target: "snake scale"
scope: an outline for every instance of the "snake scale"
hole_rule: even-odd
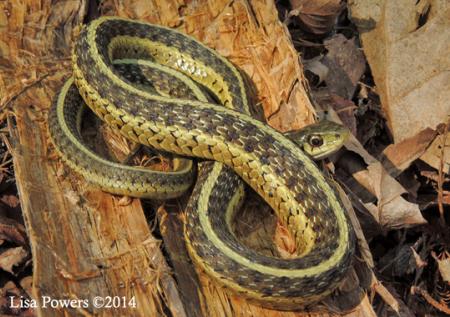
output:
[[[323,157],[330,150],[323,144],[327,137],[334,142],[342,143],[343,136],[337,127],[333,126],[334,132],[322,135],[320,126],[312,127],[309,133],[284,135],[250,116],[248,88],[240,72],[227,60],[191,37],[168,28],[115,17],[101,17],[84,27],[75,45],[72,57],[73,77],[64,84],[49,114],[49,126],[51,138],[63,160],[74,170],[106,191],[139,197],[163,199],[177,197],[188,190],[195,174],[192,161],[186,157],[195,157],[202,160],[198,169],[198,178],[187,207],[185,234],[187,248],[193,261],[221,285],[263,305],[285,309],[319,300],[334,290],[349,268],[354,250],[354,235],[341,202],[333,188],[302,148],[317,158]],[[262,255],[248,248],[237,240],[230,228],[230,223],[244,196],[243,180],[270,205],[282,224],[286,225],[295,241],[299,256],[294,259],[283,259]],[[173,172],[158,172],[138,167],[126,166],[103,159],[83,145],[80,130],[80,114],[83,101],[111,127],[132,141],[180,156],[175,160]]]

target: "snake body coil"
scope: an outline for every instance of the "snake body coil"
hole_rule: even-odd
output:
[[[179,169],[168,176],[157,174],[155,179],[141,176],[142,169],[128,167],[112,176],[113,171],[102,167],[103,161],[87,150],[76,150],[83,147],[75,123],[77,111],[64,110],[67,104],[79,104],[81,100],[76,91],[75,84],[83,100],[100,118],[127,138],[150,147],[184,156],[202,158],[218,162],[203,162],[199,172],[199,177],[188,206],[185,233],[188,249],[194,261],[214,279],[234,291],[272,306],[287,307],[317,300],[331,292],[342,279],[350,264],[354,246],[354,237],[339,198],[316,166],[297,144],[273,129],[249,116],[247,89],[239,71],[220,55],[190,37],[163,27],[112,17],[104,17],[94,21],[83,30],[75,46],[73,57],[73,83],[69,81],[62,90],[50,115],[50,132],[58,150],[71,167],[103,188],[112,192],[145,197],[174,197],[187,189],[192,173],[191,162],[180,160]],[[264,256],[243,246],[229,231],[228,220],[244,194],[241,179],[251,186],[273,209],[280,220],[290,231],[296,242],[299,258],[287,260]],[[181,98],[175,98],[172,93],[155,93],[151,90],[141,89],[114,67],[114,61],[124,59],[148,59],[150,69],[152,63],[164,65],[156,73],[164,77],[163,72],[174,80],[187,87]],[[221,105],[214,104],[182,77],[186,76],[211,92]],[[185,75],[175,75],[178,71]]]

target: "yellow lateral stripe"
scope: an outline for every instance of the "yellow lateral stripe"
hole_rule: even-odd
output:
[[[216,111],[230,114],[252,123],[262,130],[270,134],[279,142],[285,146],[301,160],[310,174],[317,180],[319,185],[327,196],[337,219],[339,230],[339,235],[338,239],[339,243],[338,247],[330,258],[316,266],[309,271],[314,270],[318,274],[327,270],[337,264],[345,254],[347,246],[348,228],[343,209],[340,206],[332,188],[327,184],[323,176],[320,172],[301,150],[290,141],[283,137],[280,133],[276,133],[259,121],[219,106],[188,100],[177,100],[176,102],[201,108],[212,108]],[[95,40],[96,29],[105,21],[112,18],[102,17],[92,22],[89,28],[87,37],[89,44],[90,54],[97,57],[96,61],[100,71],[112,80],[117,85],[150,100],[154,100],[164,102],[174,102],[174,100],[144,92],[120,80],[106,65],[101,58],[98,57],[98,49]],[[224,253],[235,256],[232,251],[223,246]],[[305,272],[298,272],[299,276],[305,276]],[[284,183],[281,179],[280,184]]]
[[[151,170],[141,167],[136,167],[124,165],[107,160],[97,155],[88,149],[82,144],[79,141],[71,132],[66,123],[64,119],[64,101],[68,91],[70,87],[73,83],[73,76],[66,81],[58,96],[57,105],[57,113],[58,121],[65,134],[70,140],[73,143],[80,149],[83,149],[83,152],[91,158],[113,168],[119,168],[129,170],[134,170],[146,172],[152,171],[150,172],[163,175],[180,174],[182,171],[171,171],[163,172],[155,170]],[[190,166],[186,166],[186,170],[190,170]]]
[[[201,191],[198,206],[200,224],[211,243],[216,247],[225,255],[245,267],[256,270],[260,273],[282,277],[280,276],[299,277],[305,277],[319,274],[326,271],[338,263],[344,254],[347,243],[340,243],[339,246],[333,256],[317,265],[302,269],[293,270],[291,269],[280,269],[267,266],[252,262],[248,259],[244,258],[226,245],[223,241],[219,239],[217,235],[213,230],[208,217],[208,208],[209,198],[212,190],[223,167],[215,164],[204,185]],[[343,227],[347,227],[346,223],[342,223]]]

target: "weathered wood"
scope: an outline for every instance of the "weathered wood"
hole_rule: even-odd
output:
[[[307,94],[301,65],[298,61],[298,54],[293,47],[288,31],[280,21],[273,1],[228,1],[224,0],[212,1],[154,0],[145,2],[135,1],[104,1],[103,6],[104,14],[115,15],[142,20],[175,28],[193,36],[229,59],[247,74],[256,88],[259,100],[269,124],[282,131],[301,127],[312,122],[314,111]],[[310,316],[307,313],[282,312],[263,308],[249,303],[243,299],[225,292],[202,273],[198,271],[201,286],[202,316]],[[170,226],[176,232],[170,232],[163,238],[174,258],[178,258],[185,250],[170,248],[171,243],[183,247],[182,242],[174,242],[173,239],[183,240],[182,226]],[[274,232],[270,222],[264,222],[257,230],[251,229],[255,236],[268,235],[270,239]],[[193,270],[180,265],[173,265],[177,276]],[[248,243],[257,240],[253,247],[265,248],[260,239],[245,238],[245,234],[241,237]],[[180,292],[188,292],[181,296],[188,297],[192,290],[192,285],[180,285]],[[189,279],[178,280],[179,283],[190,283]],[[317,316],[329,316],[334,314],[318,313]]]
[[[121,206],[117,197],[95,190],[82,187],[65,175],[58,177],[57,173],[64,168],[55,160],[48,160],[47,138],[45,134],[45,124],[36,122],[24,108],[16,108],[17,123],[14,155],[14,163],[21,202],[32,247],[34,270],[33,283],[34,298],[39,299],[46,295],[56,299],[88,299],[90,303],[97,296],[124,296],[128,301],[135,297],[137,306],[118,309],[96,309],[90,304],[88,308],[72,309],[38,309],[41,316],[54,316],[93,313],[105,315],[124,315],[143,316],[165,314],[161,296],[165,297],[166,302],[172,313],[177,316],[184,316],[185,313],[177,294],[176,287],[160,250],[160,242],[151,235],[139,201],[134,199],[128,206]]]
[[[150,316],[166,314],[167,306],[173,316],[304,316],[309,314],[276,311],[262,308],[225,292],[200,272],[198,284],[193,267],[185,257],[182,229],[178,216],[162,219],[163,236],[167,233],[166,246],[171,255],[179,286],[178,288],[160,251],[160,244],[151,235],[139,201],[133,199],[128,206],[122,206],[117,197],[91,189],[81,180],[76,178],[53,156],[54,152],[48,145],[44,112],[48,107],[56,85],[61,82],[63,66],[55,62],[55,69],[39,68],[34,82],[23,89],[18,83],[16,96],[4,100],[14,102],[17,124],[14,130],[15,148],[14,156],[17,181],[23,209],[32,246],[34,263],[34,296],[49,295],[55,298],[91,299],[96,296],[136,296],[137,309],[96,310],[91,307],[77,310],[37,310],[41,316],[79,315],[101,314],[105,315]],[[211,1],[156,0],[148,1],[112,1],[102,1],[103,14],[114,14],[174,27],[197,38],[228,58],[245,71],[255,85],[266,117],[271,125],[281,130],[298,128],[312,122],[314,111],[307,96],[302,70],[286,29],[279,21],[273,1],[227,1],[223,0]],[[67,25],[77,24],[84,16],[74,21],[66,19],[72,11],[63,10],[63,14],[46,2],[39,6],[24,2],[25,9],[35,14],[41,9],[61,17],[61,21],[68,21]],[[68,55],[69,42],[64,42],[64,50],[49,50],[33,62],[41,66],[42,61],[54,58],[54,54],[64,52],[62,60]],[[66,40],[71,41],[74,37],[64,33]],[[314,316],[331,316],[327,313]]]
[[[202,316],[204,309],[202,302],[204,299],[202,295],[199,291],[201,288],[196,272],[189,257],[185,244],[183,230],[184,222],[183,215],[179,212],[168,212],[165,207],[158,208],[157,215],[161,234],[163,238],[165,248],[170,256],[170,263],[174,271],[181,299],[185,308],[187,316],[191,317]]]
[[[84,307],[83,302],[70,310],[59,304],[57,308],[39,307],[35,310],[39,316],[113,315],[142,316],[166,315],[169,310],[173,316],[186,316],[179,297],[176,286],[160,249],[160,242],[152,236],[139,201],[134,199],[128,206],[123,206],[117,197],[89,188],[84,181],[76,178],[56,157],[47,135],[46,113],[57,88],[69,74],[70,65],[69,61],[70,47],[74,37],[73,26],[80,25],[85,16],[85,1],[62,1],[55,4],[50,1],[25,0],[1,4],[3,27],[0,34],[3,67],[0,73],[1,111],[9,107],[14,111],[16,125],[11,127],[15,173],[24,217],[31,244],[33,257],[33,297],[40,302],[43,296],[49,296],[53,299],[89,300],[88,307]],[[90,301],[97,296],[124,296],[128,300],[135,296],[137,308],[129,307],[118,309],[96,309]]]

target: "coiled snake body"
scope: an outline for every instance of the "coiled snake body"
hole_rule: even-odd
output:
[[[178,196],[188,189],[193,176],[192,161],[178,158],[175,170],[169,173],[156,172],[141,168],[125,166],[104,160],[83,145],[79,131],[79,110],[82,100],[105,122],[129,139],[156,149],[171,152],[184,157],[195,157],[216,161],[201,163],[197,182],[188,205],[185,232],[187,247],[193,260],[214,279],[231,290],[270,306],[287,307],[317,300],[331,292],[342,279],[350,264],[354,245],[354,237],[340,200],[314,163],[295,142],[250,116],[246,86],[239,71],[223,57],[190,37],[167,28],[114,17],[104,17],[91,22],[81,33],[73,52],[73,78],[64,85],[49,115],[50,134],[57,150],[70,167],[105,190],[115,193],[150,198],[169,198]],[[273,209],[281,222],[289,229],[296,242],[299,258],[287,260],[264,256],[242,245],[230,231],[228,224],[243,195],[242,179],[251,186]],[[322,151],[312,143],[310,151]],[[337,130],[332,136],[341,138]],[[210,91],[214,97],[210,97],[204,90]],[[146,86],[154,78],[154,83]]]

